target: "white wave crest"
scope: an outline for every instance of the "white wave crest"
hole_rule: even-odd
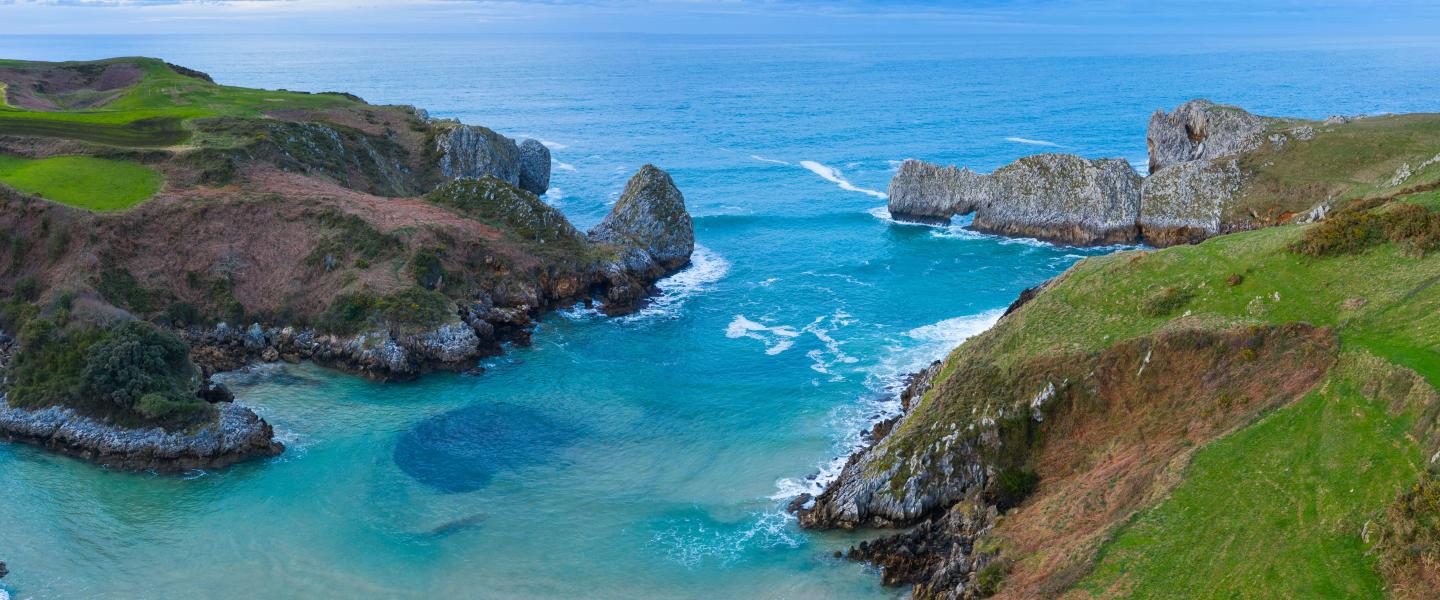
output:
[[[631,322],[658,317],[676,318],[680,308],[687,299],[710,289],[711,285],[720,280],[729,272],[730,264],[727,260],[705,247],[697,245],[692,253],[690,266],[656,283],[662,292],[640,310],[621,319],[622,322]]]
[[[555,169],[564,171],[568,171],[573,172],[577,170],[574,166],[568,163],[562,162],[555,159]]]
[[[848,191],[852,191],[867,194],[882,199],[888,198],[885,193],[856,186],[846,179],[840,171],[832,167],[813,161],[806,160],[799,163],[804,168]]]
[[[522,140],[526,138],[534,139],[553,151],[554,150],[565,149],[569,147],[568,145],[561,143],[526,134],[523,134],[518,138]]]
[[[784,501],[805,493],[816,496],[839,475],[851,454],[864,447],[867,441],[860,432],[877,422],[899,416],[902,408],[897,397],[909,374],[918,371],[967,339],[992,327],[1003,314],[1003,309],[994,309],[977,314],[952,318],[912,329],[890,346],[888,355],[867,374],[866,384],[873,393],[855,403],[838,408],[831,419],[838,434],[834,450],[834,457],[818,465],[815,473],[803,478],[783,478],[776,481],[776,493],[769,497],[773,500]]]
[[[1065,147],[1053,142],[1042,140],[1017,137],[1006,137],[1005,140],[1010,142],[1030,145],[1052,147]]]
[[[736,315],[726,329],[726,337],[732,339],[747,338],[761,341],[766,347],[766,355],[777,355],[791,348],[794,344],[794,339],[800,335],[799,331],[789,326],[768,326],[751,320],[743,315]]]
[[[783,165],[790,165],[791,163],[781,160],[772,159],[753,154],[749,157],[755,160],[768,163]]]
[[[866,210],[867,214],[875,218],[893,225],[923,227],[930,228],[945,229],[950,226],[898,220],[893,218],[887,206],[877,206]]]

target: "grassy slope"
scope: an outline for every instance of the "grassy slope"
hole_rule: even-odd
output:
[[[1416,415],[1388,411],[1385,402],[1358,392],[1365,381],[1358,370],[1341,368],[1326,389],[1200,451],[1172,499],[1147,512],[1106,547],[1102,564],[1081,589],[1101,590],[1104,597],[1126,589],[1141,597],[1290,597],[1374,595],[1380,584],[1358,536],[1365,517],[1377,515],[1421,470],[1421,441],[1405,434]],[[1304,227],[1281,227],[1218,237],[1199,245],[1091,257],[1012,317],[953,353],[940,377],[956,373],[961,364],[979,357],[1002,368],[1015,367],[1031,357],[1096,351],[1161,330],[1302,322],[1338,328],[1346,366],[1365,356],[1415,369],[1433,384],[1440,379],[1440,276],[1440,255],[1414,256],[1389,243],[1359,255],[1317,259],[1287,252],[1286,245],[1304,235]],[[928,424],[937,420],[971,421],[973,407],[935,398],[933,391],[920,411],[926,421],[907,420],[886,444],[896,447],[926,446]],[[1147,316],[1146,307],[1169,289],[1176,288],[1190,297],[1167,316]],[[1407,201],[1440,207],[1440,193],[1407,197]]]
[[[183,124],[188,119],[224,116],[258,117],[274,109],[320,109],[356,105],[354,101],[339,95],[263,90],[219,85],[176,73],[161,60],[148,58],[118,58],[98,63],[126,62],[138,65],[144,74],[140,82],[132,86],[115,100],[98,109],[57,112],[32,111],[10,106],[0,106],[0,134],[44,135],[126,146],[170,146],[190,137]],[[88,63],[33,63],[21,61],[0,61],[0,66],[51,66]]]
[[[0,183],[61,203],[97,211],[123,210],[151,197],[161,189],[164,180],[160,174],[148,167],[128,162],[81,156],[69,156],[30,160],[0,154]]]
[[[1270,143],[1240,157],[1242,166],[1249,175],[1238,198],[1227,209],[1227,220],[1241,220],[1251,212],[1264,218],[1306,211],[1323,199],[1341,200],[1385,193],[1440,181],[1440,160],[1421,170],[1420,165],[1434,158],[1440,150],[1440,114],[1420,113],[1371,117],[1334,125],[1309,123],[1318,133],[1310,140],[1290,139],[1280,146]],[[1399,182],[1392,182],[1398,170],[1406,163],[1411,167],[1412,175]],[[1274,128],[1280,131],[1296,126],[1299,122],[1287,122]]]
[[[1345,355],[1337,374],[1321,390],[1196,454],[1183,482],[1166,502],[1138,516],[1105,546],[1097,570],[1079,587],[1099,597],[1381,598],[1385,587],[1360,535],[1367,521],[1375,517],[1416,474],[1424,459],[1416,444],[1405,439],[1414,415],[1393,415],[1361,390],[1361,385],[1384,362],[1361,354]]]

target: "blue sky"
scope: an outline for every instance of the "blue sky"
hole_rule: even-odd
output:
[[[1218,38],[1257,44],[1302,39],[1318,43],[1339,42],[1404,43],[1434,41],[1440,28],[1440,2],[1429,0],[1308,0],[986,0],[970,1],[898,0],[439,0],[0,0],[0,34],[123,33],[318,33],[383,32],[510,33],[605,32],[668,33],[826,33],[850,35],[920,34],[1046,36],[1153,36],[1156,43],[1180,46]]]

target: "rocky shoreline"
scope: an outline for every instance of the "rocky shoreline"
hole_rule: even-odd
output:
[[[1141,177],[1125,159],[1088,159],[1073,155],[1052,153],[1025,157],[986,175],[965,168],[945,167],[912,159],[904,162],[890,183],[888,210],[896,220],[943,225],[955,216],[974,215],[972,229],[988,233],[1035,238],[1054,243],[1079,246],[1141,243],[1154,246],[1195,243],[1218,234],[1255,227],[1254,218],[1233,218],[1227,214],[1248,176],[1237,157],[1267,144],[1279,148],[1291,139],[1305,141],[1315,136],[1314,127],[1291,120],[1257,116],[1236,107],[1216,104],[1207,100],[1191,100],[1169,113],[1157,111],[1148,122],[1149,176]]]

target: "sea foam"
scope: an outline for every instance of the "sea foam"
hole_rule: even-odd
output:
[[[840,171],[832,167],[813,161],[806,160],[799,163],[803,167],[846,190],[867,194],[882,199],[888,198],[885,193],[874,190],[858,187],[843,177]]]
[[[1006,137],[1005,140],[1010,142],[1030,145],[1052,147],[1065,147],[1057,143],[1043,140],[1016,137]]]
[[[675,318],[679,316],[681,307],[686,300],[710,289],[712,284],[724,278],[729,272],[730,262],[704,246],[696,245],[692,255],[690,264],[680,271],[656,283],[662,291],[640,310],[621,319],[622,322],[632,322],[660,317]]]

